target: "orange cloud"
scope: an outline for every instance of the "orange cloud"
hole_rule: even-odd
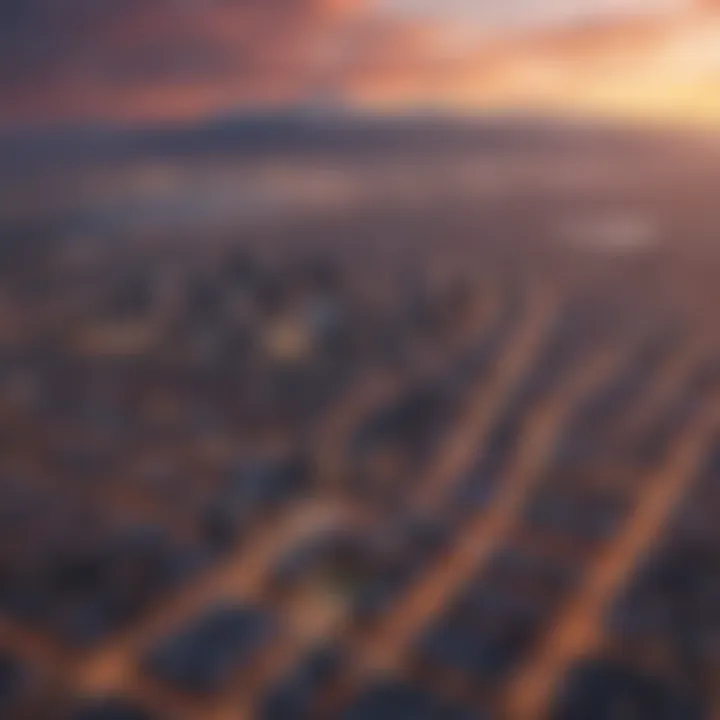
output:
[[[396,63],[390,57],[380,65],[367,65],[353,76],[349,92],[358,102],[387,108],[406,103],[448,106],[462,110],[507,109],[570,113],[576,112],[709,121],[720,121],[720,15],[710,12],[675,16],[635,17],[536,31],[529,30],[498,38],[487,38],[465,47],[456,46],[442,31],[427,33],[415,53],[418,63]],[[416,39],[422,34],[415,33],[410,36]]]

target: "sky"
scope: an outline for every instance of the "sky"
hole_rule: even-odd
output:
[[[720,121],[720,3],[715,0],[0,0],[0,125],[88,122],[172,122],[250,109],[293,105],[357,107],[389,111],[431,107],[466,112],[505,110],[653,116]]]
[[[499,29],[508,29],[518,27],[539,27],[557,24],[566,24],[589,18],[607,17],[611,18],[636,13],[659,12],[681,8],[686,5],[685,0],[505,0],[501,2],[486,0],[446,0],[442,2],[435,0],[381,0],[376,6],[387,12],[419,17],[431,17],[440,21],[455,22]]]

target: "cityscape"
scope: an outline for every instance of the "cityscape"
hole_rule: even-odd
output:
[[[68,13],[86,24],[56,39],[48,0],[0,4],[8,76],[0,71],[0,98],[10,99],[6,121],[0,116],[0,720],[714,720],[720,717],[720,343],[717,313],[720,302],[720,138],[709,117],[720,92],[704,99],[701,111],[661,114],[653,100],[643,117],[583,105],[570,112],[535,85],[537,105],[505,106],[498,99],[461,111],[445,98],[417,105],[416,85],[403,78],[403,101],[367,100],[365,83],[333,86],[332,101],[318,100],[317,88],[265,104],[246,89],[231,103],[166,118],[171,102],[140,104],[135,88],[118,96],[133,112],[99,101],[92,72],[75,73],[88,57],[125,59],[126,38],[182,39],[183,57],[202,39],[224,37],[214,12],[255,22],[250,2],[217,3],[106,2],[117,31],[101,26],[89,4],[73,0]],[[713,2],[689,12],[592,20],[601,37],[628,29],[718,22]],[[298,0],[284,8],[292,19],[307,4],[336,30],[350,3]],[[584,23],[532,30],[527,52],[541,53],[552,35],[590,32],[593,47],[605,46]],[[409,1],[392,11],[430,22],[429,4]],[[526,58],[526,45],[514,35],[500,55]],[[197,12],[197,35],[187,34],[183,12]],[[471,22],[463,3],[448,3],[459,19]],[[546,16],[530,0],[521,17]],[[47,53],[27,54],[32,39]]]

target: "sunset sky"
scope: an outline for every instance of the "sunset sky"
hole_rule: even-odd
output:
[[[701,0],[0,0],[0,122],[5,125],[86,121],[136,122],[181,120],[252,108],[294,105],[358,107],[379,110],[445,108],[466,112],[505,110],[602,114],[720,122],[720,1]]]

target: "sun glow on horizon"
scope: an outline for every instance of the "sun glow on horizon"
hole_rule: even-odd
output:
[[[435,64],[425,59],[425,68],[404,73],[379,73],[362,77],[353,89],[353,99],[361,104],[388,110],[414,104],[466,112],[489,111],[516,111],[571,115],[611,116],[621,119],[697,123],[714,126],[720,125],[720,13],[696,12],[668,20],[584,29],[579,32],[528,33],[522,36],[475,49],[470,44],[464,53],[444,57]]]

